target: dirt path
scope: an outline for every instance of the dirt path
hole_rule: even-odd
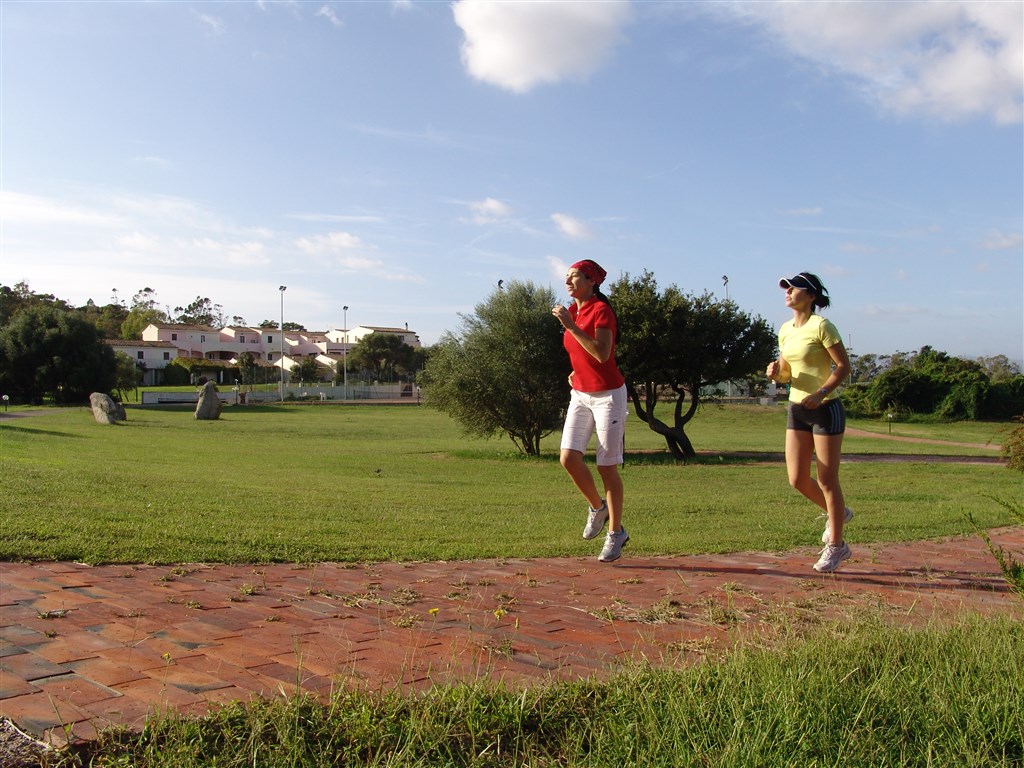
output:
[[[988,443],[967,443],[889,435],[847,427],[846,434],[850,436],[882,439],[898,442],[923,444],[938,445],[996,451],[1001,451],[1001,446]]]

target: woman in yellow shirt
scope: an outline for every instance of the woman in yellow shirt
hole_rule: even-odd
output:
[[[769,365],[766,372],[769,379],[790,385],[785,451],[789,484],[823,510],[827,520],[822,542],[825,546],[813,568],[820,572],[834,572],[852,553],[843,538],[843,527],[854,515],[846,503],[839,479],[842,440],[845,430],[845,411],[835,390],[850,374],[849,358],[837,329],[830,321],[815,314],[815,308],[827,308],[831,304],[827,290],[815,274],[803,272],[791,278],[779,280],[779,285],[786,290],[785,304],[793,311],[793,319],[782,326],[779,333],[780,358]],[[811,477],[810,468],[812,455],[816,457],[816,480]]]

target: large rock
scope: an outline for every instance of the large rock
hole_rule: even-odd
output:
[[[126,413],[123,406],[107,394],[98,392],[95,392],[90,395],[90,404],[96,422],[102,424],[114,424],[120,421],[126,420]]]
[[[195,411],[195,419],[212,420],[218,420],[223,406],[218,394],[216,386],[213,381],[208,381],[202,387]]]

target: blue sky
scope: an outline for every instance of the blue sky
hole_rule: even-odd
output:
[[[777,280],[807,269],[819,273],[834,297],[829,315],[855,354],[912,351],[926,345],[957,355],[1024,357],[1024,2],[843,3],[623,2],[4,2],[0,6],[0,280],[82,304],[153,288],[162,307],[183,306],[202,295],[252,324],[279,317],[283,284],[285,319],[319,331],[350,324],[408,326],[430,345],[506,280],[528,280],[564,295],[564,268],[580,258],[594,258],[614,277],[651,270],[661,285],[725,296],[776,327],[789,318]]]

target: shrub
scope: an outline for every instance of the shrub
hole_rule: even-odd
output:
[[[1024,472],[1024,416],[1018,416],[1016,420],[1020,423],[1009,435],[1002,448],[1002,457],[1007,460],[1007,468],[1018,471]]]

